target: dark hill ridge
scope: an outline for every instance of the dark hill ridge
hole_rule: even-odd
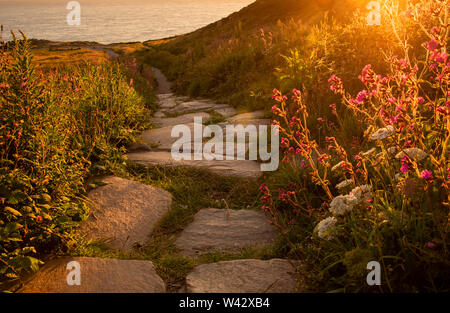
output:
[[[212,36],[216,38],[226,38],[233,34],[238,26],[244,32],[254,31],[255,29],[263,27],[268,29],[279,21],[287,21],[291,19],[299,19],[306,23],[315,23],[321,20],[325,13],[339,18],[343,18],[351,16],[354,10],[358,8],[364,10],[369,0],[258,0],[253,3],[229,16],[193,32],[176,38],[182,41],[195,39],[199,37],[207,37]]]

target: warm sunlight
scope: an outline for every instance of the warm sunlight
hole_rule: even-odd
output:
[[[450,266],[450,59],[448,54],[450,9],[448,0],[91,0],[0,0],[0,289],[13,304],[20,301],[7,293],[89,294],[144,293],[144,298],[101,297],[100,304],[134,303],[141,299],[151,312],[206,312],[303,312],[305,300],[319,308],[343,299],[346,310],[354,298],[329,297],[329,293],[378,294],[448,294]],[[368,299],[367,306],[386,305],[378,297]],[[422,298],[415,296],[405,300],[397,296],[403,307]]]

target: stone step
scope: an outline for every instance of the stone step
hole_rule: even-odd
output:
[[[296,270],[295,265],[291,264],[288,260],[276,259],[265,261],[253,259],[226,261],[215,263],[199,265],[186,277],[186,292],[191,293],[293,293],[297,291],[298,287]]]
[[[148,143],[153,146],[154,146],[159,150],[167,151],[171,151],[173,144],[178,141],[181,136],[177,138],[171,137],[173,126],[166,126],[164,127],[158,128],[145,131],[141,134],[141,140]],[[192,123],[184,124],[190,129],[191,135],[191,140],[186,140],[186,142],[192,142],[194,139],[194,123],[190,122]]]
[[[112,248],[126,250],[130,250],[135,243],[143,243],[147,240],[155,225],[164,214],[170,210],[172,202],[172,198],[171,194],[163,189],[116,177],[108,177],[102,180],[108,185],[99,187],[91,191],[88,195],[93,204],[91,209],[90,216],[87,221],[82,224],[81,229],[81,233],[90,239],[99,239],[110,238],[110,244]]]
[[[265,112],[263,110],[259,110],[259,111],[244,113],[228,118],[227,122],[231,124],[245,124],[252,120],[256,120],[261,119],[265,116]]]
[[[257,161],[241,160],[192,160],[174,160],[170,151],[155,151],[153,152],[143,152],[131,153],[126,156],[129,160],[144,165],[174,167],[190,167],[208,170],[217,174],[225,176],[230,176],[246,178],[259,178],[262,174],[260,165]],[[211,154],[210,157],[216,157],[216,155]]]
[[[18,292],[23,293],[164,293],[166,289],[163,281],[157,274],[153,264],[149,261],[108,259],[81,257],[66,257],[54,259],[49,261],[35,274],[29,278]],[[80,285],[69,285],[67,281],[69,276],[69,281],[74,280],[72,274],[73,267],[67,265],[73,261],[78,262],[79,266],[80,281]]]
[[[214,111],[219,114],[226,118],[228,118],[237,114],[237,112],[235,108],[227,106],[222,108],[216,109]]]
[[[200,255],[215,251],[236,252],[243,248],[250,247],[261,247],[269,245],[273,243],[277,236],[277,229],[268,223],[268,219],[262,211],[242,210],[202,209],[196,214],[192,223],[188,225],[181,235],[176,241],[176,245],[183,255],[192,256]]]
[[[192,113],[170,118],[166,117],[158,118],[159,117],[152,118],[152,122],[155,126],[160,127],[165,127],[185,124],[189,124],[193,123],[195,118],[202,118],[202,122],[205,123],[209,121],[211,117],[209,113],[203,112],[199,112],[195,113]]]
[[[207,100],[191,100],[193,101],[189,101],[183,102],[169,109],[165,110],[165,113],[170,114],[184,114],[201,111],[228,108],[229,106],[225,104],[217,104]]]

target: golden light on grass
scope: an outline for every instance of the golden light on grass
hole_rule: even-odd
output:
[[[79,64],[87,62],[101,63],[107,60],[107,54],[102,51],[96,51],[88,49],[84,49],[68,50],[60,50],[38,49],[32,50],[34,60],[38,67],[56,67],[62,65],[73,64]]]

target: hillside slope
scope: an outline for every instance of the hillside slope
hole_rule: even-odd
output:
[[[271,94],[274,87],[298,87],[315,79],[319,71],[336,64],[341,64],[344,71],[362,68],[374,56],[373,64],[380,64],[379,48],[388,48],[393,39],[385,40],[382,27],[368,28],[366,24],[367,8],[367,0],[258,0],[226,18],[191,33],[164,40],[146,42],[148,49],[136,54],[139,59],[161,69],[174,84],[174,89],[178,93],[195,97],[206,97],[229,103],[234,106],[249,109],[271,108]],[[333,49],[350,56],[361,56],[349,63],[351,58],[330,59],[327,65],[321,64],[320,58],[332,53]],[[294,81],[280,84],[280,78],[295,75]],[[319,57],[315,60],[311,59],[312,50]],[[361,13],[357,18],[354,14],[358,8]],[[299,78],[300,74],[308,77]]]

